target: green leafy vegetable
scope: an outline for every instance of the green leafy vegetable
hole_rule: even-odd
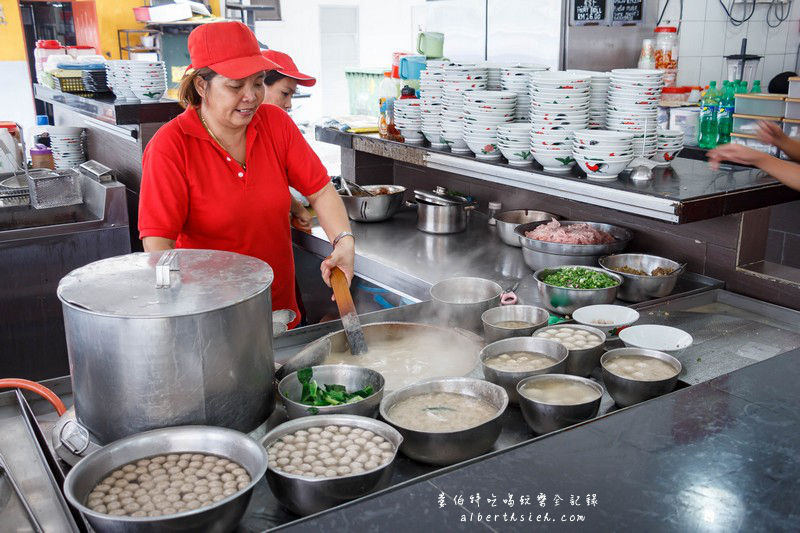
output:
[[[606,274],[595,270],[579,267],[563,267],[543,277],[542,280],[546,284],[560,287],[580,289],[600,289],[612,287],[620,284],[617,280]]]
[[[304,368],[297,372],[298,380],[302,386],[300,403],[311,406],[307,411],[311,414],[318,414],[319,410],[315,407],[330,406],[355,403],[372,395],[374,391],[372,386],[368,386],[348,394],[345,385],[335,384],[326,384],[320,387],[317,382],[313,379],[313,370],[310,368]]]

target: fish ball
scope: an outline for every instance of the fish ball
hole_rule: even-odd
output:
[[[384,450],[391,450],[393,449],[393,445],[389,442],[384,442],[378,445],[379,449]]]
[[[340,466],[336,469],[339,475],[346,475],[351,473],[351,469],[350,467],[346,465],[341,465],[343,466]]]
[[[106,505],[107,509],[110,511],[122,508],[122,504],[118,501],[110,501],[112,502],[107,502]]]
[[[139,510],[134,512],[129,516],[134,517],[146,517],[147,515],[147,513],[145,511]]]
[[[332,469],[329,469],[324,472],[324,476],[327,477],[334,477],[337,475],[337,471]]]
[[[367,439],[371,439],[375,435],[372,431],[366,430],[364,432],[363,430],[362,436]]]
[[[365,469],[369,470],[377,468],[379,465],[377,462],[373,461],[369,461],[364,465],[365,467]]]
[[[338,460],[338,464],[341,465],[348,465],[352,462],[352,458],[348,456],[343,456]]]
[[[118,495],[123,489],[119,487],[112,487],[108,492],[109,494]]]
[[[108,494],[102,498],[103,503],[107,504],[118,500],[117,496],[112,494]]]
[[[281,457],[276,460],[276,463],[281,466],[285,466],[285,465],[289,464],[290,459],[286,457]]]
[[[108,512],[107,514],[114,516],[122,516],[126,514],[125,510],[123,509],[116,509]]]
[[[234,494],[238,491],[237,490],[234,486],[234,488],[226,488],[223,493],[225,496],[229,496]]]
[[[351,432],[352,428],[348,426],[342,426],[339,428],[339,432],[343,434],[347,434]]]
[[[100,513],[108,513],[108,511],[106,505],[102,504],[101,504],[92,508],[92,510],[93,510]]]
[[[330,453],[334,456],[337,457],[341,457],[345,455],[346,451],[346,450],[340,448],[336,448]]]

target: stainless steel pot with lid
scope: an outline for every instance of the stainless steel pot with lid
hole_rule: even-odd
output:
[[[474,208],[475,204],[463,196],[437,191],[433,192],[419,190],[415,190],[416,207],[418,211],[417,229],[428,233],[443,234],[457,233],[466,230],[468,212]]]
[[[77,420],[102,444],[139,432],[166,426],[197,424],[219,426],[249,432],[266,420],[274,408],[271,294],[272,268],[258,259],[230,252],[186,249],[166,252],[137,253],[101,260],[72,271],[60,281],[57,293],[62,305]]]

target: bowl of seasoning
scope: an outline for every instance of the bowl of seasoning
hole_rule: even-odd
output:
[[[577,309],[588,305],[603,304],[611,304],[616,298],[618,289],[624,283],[621,275],[595,267],[578,265],[565,265],[555,268],[547,268],[536,271],[534,277],[538,283],[539,295],[543,304],[548,310],[563,315],[570,315]]]
[[[116,441],[101,448],[79,461],[66,476],[64,490],[67,500],[86,517],[95,531],[230,531],[241,520],[256,484],[264,476],[268,462],[266,451],[245,434],[231,429],[206,426],[178,426],[142,432]]]
[[[667,297],[672,292],[685,266],[673,260],[653,255],[628,253],[605,256],[599,259],[600,266],[607,271],[621,276],[625,281],[618,291],[618,298],[625,301],[634,302],[640,302],[655,298]]]

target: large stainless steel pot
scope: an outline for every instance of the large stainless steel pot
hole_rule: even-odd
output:
[[[77,420],[102,444],[139,432],[160,427],[195,424],[227,427],[248,433],[266,420],[274,408],[272,325],[270,288],[274,275],[269,265],[255,258],[228,252],[190,249],[161,253],[137,253],[100,260],[72,272],[61,280],[57,293],[62,303]]]
[[[361,222],[374,222],[388,220],[404,205],[403,200],[405,188],[401,186],[391,185],[365,185],[360,187],[376,196],[351,196],[340,194],[350,219]]]
[[[474,209],[475,205],[465,198],[453,195],[434,193],[426,191],[415,190],[416,205],[418,213],[417,228],[422,231],[435,234],[450,234],[465,231],[467,224],[469,211]]]

